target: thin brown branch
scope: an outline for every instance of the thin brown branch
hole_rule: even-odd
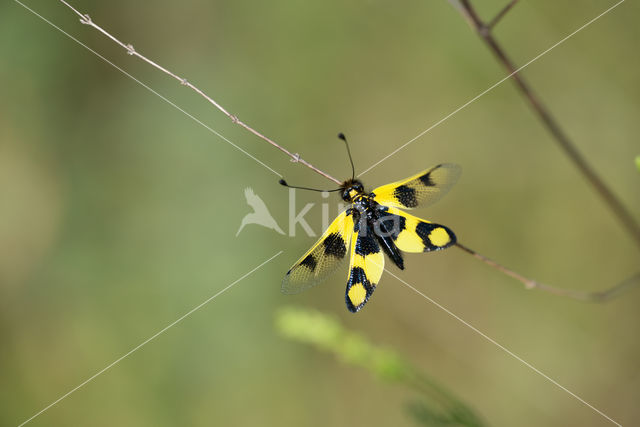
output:
[[[536,94],[522,77],[514,63],[492,35],[491,29],[513,6],[515,2],[509,3],[488,25],[480,18],[471,4],[470,0],[459,0],[457,8],[480,36],[512,78],[514,82],[533,110],[553,137],[556,142],[600,196],[605,203],[626,229],[628,233],[640,248],[640,225],[623,204],[596,173],[559,125],[548,109],[544,106]]]
[[[589,292],[585,292],[555,287],[541,283],[529,278],[523,276],[484,256],[458,242],[456,246],[481,261],[493,268],[523,283],[526,289],[536,289],[556,295],[570,298],[582,301],[595,302],[605,302],[612,299],[627,290],[635,286],[640,285],[640,271],[629,278],[603,291]]]
[[[493,19],[493,20],[488,23],[487,26],[488,29],[492,29],[510,10],[519,0],[511,0]]]
[[[237,116],[230,113],[212,98],[185,78],[181,77],[165,68],[141,54],[134,49],[133,45],[124,43],[112,35],[94,22],[88,14],[83,14],[76,9],[64,0],[58,0],[79,16],[81,23],[92,27],[126,50],[129,55],[135,56],[157,69],[178,81],[181,84],[189,88],[201,96],[226,116],[234,123],[242,127],[254,135],[275,147],[290,157],[293,162],[299,163],[307,167],[326,178],[340,185],[342,182],[327,173],[319,169],[300,157],[298,153],[292,153],[271,139],[259,132],[240,120]]]

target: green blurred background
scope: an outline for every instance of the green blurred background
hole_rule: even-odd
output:
[[[313,308],[337,317],[345,327],[395,351],[473,408],[490,426],[605,426],[609,422],[387,274],[366,309],[354,316],[344,308],[345,267],[320,286],[295,297],[280,294],[280,280],[289,267],[315,240],[298,229],[294,238],[251,224],[235,237],[242,217],[250,211],[242,192],[249,186],[263,199],[282,228],[287,230],[288,196],[273,174],[14,2],[0,5],[0,388],[0,425],[17,425],[215,293],[281,250],[280,256],[28,424],[33,426],[324,425],[416,425],[405,409],[412,392],[396,384],[381,383],[365,370],[283,337],[273,325],[279,307]],[[103,2],[83,0],[72,3],[122,40],[200,87],[241,119],[336,177],[347,178],[350,166],[336,134],[341,130],[350,137],[357,170],[365,169],[503,77],[503,71],[456,10],[447,1],[207,1]],[[462,242],[528,276],[558,286],[588,291],[606,288],[634,274],[638,267],[638,249],[548,135],[510,82],[504,83],[362,177],[370,189],[444,161],[462,164],[463,178],[442,202],[416,214],[450,226]],[[441,253],[406,256],[407,271],[393,272],[624,425],[640,425],[640,386],[637,289],[605,305],[582,303],[530,290],[454,248]],[[638,219],[640,176],[633,163],[640,150],[640,92],[638,47],[640,6],[628,1],[527,68],[524,74],[600,174]],[[30,0],[27,5],[299,185],[327,186],[328,182],[232,123],[198,96],[132,56],[86,25],[58,2]],[[521,65],[615,3],[542,0],[519,4],[498,27],[495,34]],[[322,200],[317,193],[297,192],[297,204],[316,203],[306,219],[319,232]],[[505,1],[483,1],[478,12],[489,19]]]

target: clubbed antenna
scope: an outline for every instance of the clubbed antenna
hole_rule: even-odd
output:
[[[333,192],[338,191],[341,189],[339,188],[330,190],[320,189],[311,188],[307,187],[293,186],[288,184],[284,179],[279,179],[279,184],[289,188],[300,189],[312,191],[323,192]]]
[[[352,181],[355,177],[355,169],[350,149],[348,142],[345,135],[342,132],[338,134],[338,138],[344,141],[347,149],[348,154],[352,169]]]

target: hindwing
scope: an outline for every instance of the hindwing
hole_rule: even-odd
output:
[[[351,246],[351,254],[348,279],[345,296],[345,299],[348,310],[352,312],[357,312],[364,306],[371,296],[377,285],[384,269],[384,256],[381,248],[372,229],[364,217],[356,224]]]
[[[390,237],[401,251],[408,252],[426,252],[444,249],[456,243],[456,236],[448,227],[430,222],[407,213],[392,207],[382,207],[379,220],[389,232]]]

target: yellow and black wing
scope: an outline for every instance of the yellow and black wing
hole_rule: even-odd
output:
[[[399,208],[413,208],[419,205],[427,206],[436,202],[449,191],[452,186],[456,183],[461,173],[461,169],[458,165],[452,164],[441,164],[404,180],[385,185],[377,188],[373,190],[374,199],[379,203],[383,205]]]
[[[444,249],[456,243],[456,236],[448,227],[430,222],[407,213],[392,207],[384,208],[380,215],[380,221],[384,224],[384,228],[389,231],[390,237],[401,251],[408,252],[427,252]]]
[[[367,223],[363,217],[357,226],[352,240],[349,273],[345,297],[346,303],[348,310],[354,313],[358,311],[364,306],[371,296],[377,285],[384,269],[384,255],[371,227]]]
[[[330,225],[315,245],[296,262],[286,274],[283,280],[281,289],[284,294],[293,294],[301,292],[323,281],[335,269],[346,256],[354,229],[353,217],[350,210],[345,210]]]

